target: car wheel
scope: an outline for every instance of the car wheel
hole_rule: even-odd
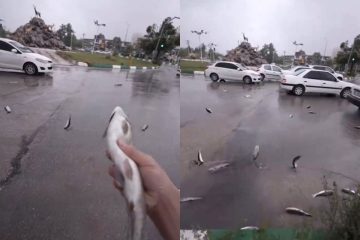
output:
[[[31,63],[26,63],[24,66],[24,70],[26,74],[31,75],[35,75],[37,72],[37,68],[35,64]]]
[[[342,98],[346,98],[350,95],[351,91],[350,88],[346,88],[342,90],[340,94],[341,99]]]
[[[213,82],[214,80],[214,82],[219,80],[219,76],[215,73],[212,73],[211,75],[210,73],[210,77]]]
[[[252,81],[250,77],[249,76],[245,76],[244,79],[243,79],[246,84],[248,84],[252,83]]]
[[[264,74],[260,74],[261,76],[261,81],[264,81],[265,77],[265,75]]]
[[[301,85],[297,85],[296,87],[295,85],[292,91],[294,95],[299,96],[303,95],[305,91],[305,88]]]

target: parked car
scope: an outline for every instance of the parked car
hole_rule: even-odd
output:
[[[247,69],[244,65],[234,62],[220,61],[208,66],[208,67],[205,71],[205,76],[209,76],[210,77],[212,81],[216,81],[220,80],[221,81],[230,80],[239,81],[243,81],[248,84],[255,82],[261,82],[261,77],[259,73],[255,71]]]
[[[259,67],[259,72],[261,76],[262,80],[272,80],[279,81],[281,80],[283,76],[282,69],[279,67],[274,65],[268,64],[262,64],[260,68]]]
[[[340,73],[335,72],[333,69],[327,66],[315,65],[311,65],[310,68],[320,70],[327,71],[331,73],[336,76],[336,78],[340,79],[338,80],[343,80],[344,78],[342,74]]]
[[[32,50],[13,40],[4,38],[0,38],[0,68],[7,69],[24,71],[27,75],[33,75],[39,73],[47,73],[52,72],[52,60],[42,55],[33,52]]]
[[[360,110],[360,86],[357,87],[354,87],[351,89],[351,93],[348,95],[347,100],[351,103],[359,107]]]
[[[357,85],[337,79],[335,75],[330,73],[326,71],[311,69],[303,69],[298,71],[293,75],[285,75],[280,85],[283,89],[287,90],[298,96],[300,96],[307,92],[322,93],[327,93],[340,95],[340,97],[345,98],[349,95],[352,87],[358,87]]]
[[[304,69],[308,69],[311,67],[301,65],[300,66],[296,66],[292,68],[289,70],[284,70],[282,71],[284,75],[293,75],[299,71]]]

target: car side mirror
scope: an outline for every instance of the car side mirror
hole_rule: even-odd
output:
[[[12,50],[11,48],[11,52],[16,53],[17,55],[18,51],[17,50],[13,48]]]
[[[236,70],[241,71],[242,71],[242,69],[240,67]]]
[[[336,81],[342,80],[340,76],[336,78],[338,79]]]

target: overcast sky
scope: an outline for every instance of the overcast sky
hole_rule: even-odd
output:
[[[96,28],[93,22],[96,18],[101,23],[105,23],[106,27],[100,31],[105,34],[105,38],[112,38],[118,35],[123,40],[125,36],[127,25],[129,22],[129,28],[127,38],[128,41],[132,39],[133,34],[145,34],[146,27],[154,23],[160,25],[164,18],[176,16],[180,16],[180,4],[179,0],[101,0],[97,1],[91,0],[0,0],[0,19],[4,19],[3,25],[10,31],[15,31],[18,26],[26,24],[34,15],[33,4],[35,4],[46,24],[55,24],[56,29],[62,24],[70,22],[73,26],[77,37],[81,37],[84,32],[86,37],[92,38],[96,32]],[[180,21],[174,19],[174,25],[179,27]]]
[[[202,42],[207,44],[213,42],[218,45],[217,50],[223,53],[233,48],[237,45],[238,40],[242,40],[242,31],[248,38],[253,47],[258,46],[262,48],[263,44],[272,42],[274,44],[278,54],[294,54],[295,48],[292,42],[295,41],[304,43],[303,48],[307,54],[311,54],[315,51],[319,51],[323,54],[327,40],[327,48],[326,55],[332,55],[335,49],[339,46],[342,41],[348,40],[352,42],[354,37],[360,33],[360,0],[354,0],[243,0],[181,0],[180,4],[181,10],[181,45],[186,47],[186,40],[189,40],[192,47],[197,47],[199,43],[197,35],[191,33],[190,31],[203,29],[209,32],[207,35],[202,35]]]

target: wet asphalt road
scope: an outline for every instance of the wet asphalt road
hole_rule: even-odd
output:
[[[314,199],[310,195],[323,189],[323,176],[332,186],[333,180],[337,182],[339,188],[346,187],[354,187],[360,180],[360,131],[353,127],[360,124],[360,111],[345,100],[335,96],[317,95],[308,95],[296,97],[279,90],[278,82],[267,82],[257,85],[245,85],[241,83],[213,83],[202,76],[190,77],[185,75],[181,80],[181,116],[180,125],[182,174],[181,191],[182,197],[203,197],[198,201],[181,203],[181,229],[211,228],[236,228],[251,225],[266,227],[286,227],[321,226],[321,215],[327,199]],[[291,206],[301,208],[312,213],[315,217],[307,218],[287,215],[283,209]],[[230,163],[229,167],[214,174],[208,173],[208,168],[224,161]],[[260,146],[260,154],[257,160],[265,169],[258,169],[251,160],[255,144]],[[197,149],[201,149],[205,164],[199,167],[191,163],[197,158]],[[297,172],[290,169],[292,157],[302,155]],[[309,104],[316,114],[309,114],[306,108]],[[207,113],[204,107],[211,107],[213,114]],[[293,118],[288,117],[293,113]]]
[[[14,111],[8,115],[2,110],[0,116],[0,151],[2,158],[0,164],[0,239],[123,239],[128,223],[124,200],[114,189],[106,170],[110,164],[104,154],[105,142],[102,136],[111,112],[116,105],[121,105],[128,115],[133,127],[133,142],[140,149],[156,158],[177,186],[180,186],[179,161],[180,156],[179,149],[179,95],[180,87],[179,80],[175,76],[175,68],[162,66],[161,70],[138,72],[84,69],[77,67],[56,68],[52,76],[27,77],[22,74],[0,72],[0,105],[10,105]],[[147,226],[148,239],[159,239],[159,235],[149,220]],[[62,129],[70,113],[72,117],[72,126],[69,132]],[[146,132],[142,132],[141,127],[145,124],[150,125]],[[113,85],[117,83],[123,83],[119,88]],[[15,167],[11,173],[11,164]],[[6,180],[10,173],[11,178]]]

